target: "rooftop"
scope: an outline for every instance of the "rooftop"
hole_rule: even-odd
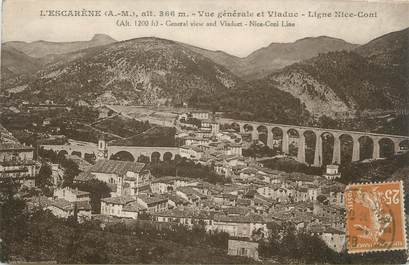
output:
[[[145,165],[144,163],[132,162],[125,161],[109,160],[98,160],[95,165],[92,166],[89,171],[93,173],[101,173],[116,174],[120,176],[121,176],[125,175],[128,171],[133,172],[140,172],[144,169]]]
[[[10,142],[6,143],[0,143],[0,151],[9,151],[18,150],[23,151],[23,150],[27,151],[31,151],[35,149],[34,148],[29,146],[24,145],[16,142],[12,143],[13,142]]]
[[[117,204],[124,205],[130,202],[135,201],[136,201],[136,199],[135,197],[127,196],[119,196],[117,197],[110,197],[101,199],[101,201],[112,204]]]
[[[149,195],[143,194],[139,195],[138,194],[138,198],[143,201],[147,204],[149,205],[154,204],[165,202],[167,202],[168,199],[164,196],[156,194],[151,194]]]

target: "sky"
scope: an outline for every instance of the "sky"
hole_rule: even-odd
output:
[[[339,38],[352,43],[363,44],[384,34],[409,27],[409,1],[378,1],[368,0],[364,1],[304,0],[299,1],[291,0],[182,0],[75,0],[3,0],[2,25],[2,42],[9,41],[35,41],[39,40],[54,41],[71,41],[90,40],[95,33],[104,33],[118,40],[123,40],[141,37],[149,37],[154,36],[179,41],[212,50],[221,50],[240,57],[246,56],[255,50],[268,45],[273,42],[292,42],[305,37],[327,36]],[[267,27],[261,28],[247,27],[241,28],[221,27],[189,28],[183,27],[120,27],[115,24],[118,18],[106,17],[40,17],[40,10],[81,10],[83,9],[100,10],[104,11],[111,10],[115,12],[126,10],[139,12],[150,10],[156,12],[170,10],[189,12],[206,11],[243,11],[247,10],[255,12],[267,11],[294,12],[305,13],[309,11],[328,12],[342,11],[347,12],[377,12],[377,18],[332,18],[322,19],[301,17],[289,20],[295,23],[296,27]],[[261,21],[274,21],[278,19],[265,17],[257,19]],[[196,17],[197,21],[214,21],[214,18],[201,19]],[[171,18],[175,21],[187,20],[183,18]],[[243,22],[253,19],[244,18]]]

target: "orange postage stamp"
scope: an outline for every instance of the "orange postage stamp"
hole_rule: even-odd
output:
[[[402,182],[398,181],[396,182],[374,183],[348,185],[345,191],[346,215],[346,230],[348,238],[347,245],[348,253],[360,253],[376,251],[401,250],[406,249],[406,234],[404,208],[404,198]]]

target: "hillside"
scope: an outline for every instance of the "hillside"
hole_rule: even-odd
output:
[[[341,51],[325,53],[304,61],[291,65],[262,79],[268,83],[275,83],[276,87],[291,94],[305,104],[308,111],[315,115],[323,115],[334,117],[339,113],[367,110],[394,110],[408,102],[408,89],[409,85],[407,73],[408,63],[404,58],[408,51],[407,35],[408,29],[402,31],[384,35],[352,51]]]
[[[16,78],[2,83],[2,88],[16,92],[12,99],[23,99],[35,102],[51,99],[57,102],[71,104],[81,99],[95,105],[106,104],[135,104],[181,106],[185,104],[192,107],[225,112],[229,117],[309,125],[318,125],[319,118],[325,115],[338,120],[340,114],[352,114],[356,112],[389,111],[399,108],[408,101],[408,89],[407,62],[402,58],[408,49],[405,39],[408,29],[382,36],[351,51],[355,46],[344,41],[328,37],[306,38],[290,44],[272,44],[255,52],[244,58],[238,58],[221,51],[211,51],[178,42],[156,38],[140,38],[93,47],[58,55],[47,55],[39,60],[53,56],[55,58],[34,75],[27,78]],[[298,61],[259,79],[248,81],[242,79],[248,75],[238,72],[247,67],[253,72],[258,67],[267,73],[271,70],[275,54],[287,63]],[[394,122],[394,131],[402,131],[401,118]],[[364,126],[356,129],[366,130],[370,127]],[[374,129],[384,131],[378,125]],[[10,69],[4,68],[9,75]]]
[[[269,46],[258,49],[246,57],[242,58],[233,56],[221,51],[211,51],[187,45],[188,47],[201,54],[207,57],[215,62],[224,66],[238,76],[246,80],[252,80],[261,78],[284,67],[316,56],[319,54],[334,51],[351,50],[358,46],[344,41],[344,40],[323,36],[300,39],[292,43],[271,43]]]
[[[214,99],[214,104],[216,111],[223,111],[227,117],[244,120],[251,120],[289,124],[293,124],[308,125],[311,121],[311,116],[309,112],[299,99],[287,92],[278,89],[274,82],[269,82],[266,80],[256,80],[251,83],[251,85],[242,87],[238,89],[232,94],[226,94]]]
[[[371,63],[365,58],[353,52],[335,52],[324,54],[304,62],[290,66],[275,74],[269,75],[268,80],[278,82],[279,88],[290,93],[306,104],[308,110],[318,114],[333,114],[350,110],[387,109],[392,109],[400,104],[405,97],[405,85],[406,81],[400,76],[393,72],[378,66]]]
[[[154,38],[141,38],[116,43],[105,46],[95,47],[69,54],[65,59],[50,65],[36,75],[34,79],[27,83],[28,87],[25,94],[30,97],[35,93],[40,100],[47,98],[63,102],[74,102],[80,98],[93,103],[102,102],[123,103],[128,102],[136,104],[181,104],[185,102],[195,105],[208,104],[218,91],[233,89],[237,86],[240,80],[223,67],[216,64],[199,54],[195,53],[172,41]],[[15,83],[8,86],[18,85]]]
[[[108,45],[90,48],[67,54],[61,59],[36,74],[33,78],[8,82],[5,87],[11,89],[18,87],[25,87],[24,91],[15,94],[15,98],[37,102],[51,99],[57,102],[71,104],[81,99],[93,104],[135,104],[180,106],[185,103],[193,107],[224,111],[235,117],[248,118],[277,121],[289,121],[298,120],[304,108],[300,107],[300,102],[288,93],[281,91],[274,87],[270,87],[268,91],[264,91],[265,84],[250,86],[221,65],[216,64],[211,60],[177,42],[155,38],[139,38]]]
[[[1,63],[2,79],[11,77],[22,74],[33,73],[40,69],[41,65],[40,60],[33,58],[14,48],[2,45],[1,52]]]
[[[95,34],[91,40],[87,41],[61,42],[57,42],[43,41],[43,40],[31,42],[13,41],[2,43],[6,47],[11,47],[24,53],[29,56],[36,58],[40,58],[45,56],[63,54],[76,51],[83,49],[109,44],[116,42],[117,41],[107,35],[103,34]]]
[[[408,67],[409,61],[408,62],[409,51],[408,47],[409,37],[409,28],[399,31],[389,33],[373,40],[366,44],[355,49],[357,53],[367,58],[370,62],[381,66],[402,68],[404,70],[408,71]]]

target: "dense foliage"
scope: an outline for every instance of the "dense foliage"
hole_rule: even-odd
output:
[[[392,65],[387,68],[372,63],[366,58],[361,56],[354,52],[349,52],[343,51],[341,52],[331,52],[320,55],[304,62],[290,66],[284,71],[304,71],[316,79],[330,87],[336,94],[340,98],[351,107],[355,106],[359,109],[392,109],[396,102],[404,99],[406,95],[407,79],[394,71]]]
[[[126,226],[122,224],[109,225],[103,228],[98,221],[87,222],[79,224],[74,218],[65,219],[58,219],[49,212],[38,209],[28,212],[25,201],[17,196],[13,185],[9,185],[7,189],[2,185],[0,229],[1,245],[0,261],[4,262],[17,261],[21,262],[28,261],[55,261],[59,263],[214,263],[252,263],[249,259],[237,257],[230,257],[226,255],[227,233],[217,233],[213,235],[207,234],[201,226],[197,224],[191,231],[181,226],[159,229],[149,221],[143,227],[136,224]]]
[[[268,242],[262,242],[260,246],[260,255],[265,258],[274,258],[281,263],[298,263],[300,262],[310,264],[399,264],[406,263],[407,254],[403,251],[397,251],[357,254],[351,255],[346,253],[346,249],[339,253],[338,253],[328,247],[318,236],[309,234],[302,231],[301,232],[297,232],[294,226],[290,224],[285,223],[281,225],[271,225],[272,234]]]
[[[216,174],[212,168],[208,166],[204,166],[200,164],[197,164],[190,160],[175,158],[177,159],[166,161],[159,161],[155,163],[150,163],[149,167],[153,175],[158,177],[167,176],[175,176],[201,179],[208,182],[213,183],[218,183],[222,184],[231,181],[223,176]]]
[[[342,181],[346,183],[360,181],[364,180],[373,181],[384,181],[392,177],[396,171],[405,167],[408,167],[409,163],[409,152],[404,153],[406,154],[396,155],[392,157],[381,160],[372,161],[364,163],[354,163],[350,164],[342,165],[340,169],[342,176]]]
[[[101,121],[92,125],[96,128],[106,132],[112,133],[118,135],[122,137],[130,137],[140,133],[150,128],[151,126],[148,121],[142,122],[144,121],[138,121],[133,119],[125,118],[120,116],[116,116]]]
[[[106,183],[101,181],[97,179],[92,179],[84,183],[75,183],[70,186],[73,188],[78,188],[78,190],[85,191],[90,193],[90,202],[92,209],[92,213],[100,213],[101,205],[101,199],[103,198],[110,197],[110,194],[111,190],[107,185]]]
[[[115,140],[109,143],[111,145],[137,146],[166,147],[174,147],[176,144],[175,138],[176,130],[175,128],[157,126],[131,137],[125,139]]]

